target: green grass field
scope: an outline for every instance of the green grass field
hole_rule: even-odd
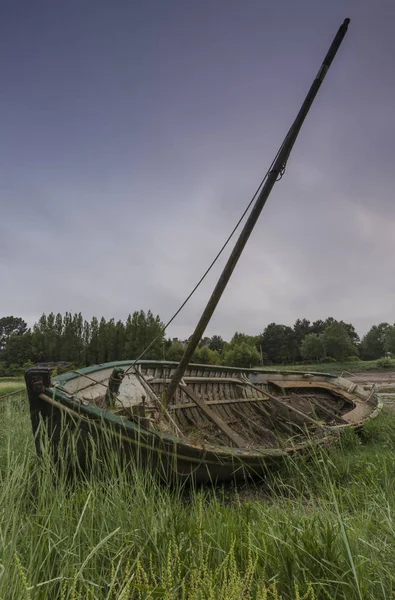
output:
[[[24,390],[24,382],[23,378],[19,377],[9,377],[7,378],[0,378],[0,396],[7,395],[18,390]]]
[[[232,486],[194,490],[169,489],[142,473],[124,471],[114,455],[110,467],[70,484],[62,474],[57,477],[47,452],[39,462],[35,455],[26,396],[23,392],[0,402],[0,600],[94,600],[117,600],[158,598],[192,600],[242,600],[389,599],[394,597],[395,578],[395,418],[385,414],[368,424],[362,439],[352,432],[345,432],[338,445],[309,457],[296,457],[262,482],[235,490]]]

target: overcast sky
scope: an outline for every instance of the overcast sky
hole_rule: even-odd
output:
[[[124,320],[133,310],[150,309],[167,321],[207,267],[243,211],[286,134],[343,18],[351,17],[350,28],[293,149],[285,177],[275,186],[206,333],[230,337],[235,330],[256,335],[271,321],[291,325],[299,317],[312,319],[331,317],[353,322],[360,334],[381,321],[395,322],[395,74],[395,2],[391,0],[287,0],[272,3],[264,0],[127,1],[78,0],[2,0],[0,14],[1,89],[0,94],[0,316],[11,314],[25,318],[31,326],[42,312],[75,312]],[[223,267],[228,251],[169,330],[170,336],[189,337]]]

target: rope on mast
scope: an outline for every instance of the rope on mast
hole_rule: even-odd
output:
[[[284,144],[284,141],[264,177],[260,183],[253,196],[234,227],[219,251],[207,269],[189,294],[177,310],[166,324],[161,329],[160,333],[157,334],[128,368],[125,372],[125,376],[131,369],[134,369],[136,364],[152,346],[158,338],[160,338],[169,326],[175,319],[196,291],[218,260],[240,225],[257,196],[268,176]],[[284,163],[278,178],[279,181],[284,175],[286,167],[286,163]]]

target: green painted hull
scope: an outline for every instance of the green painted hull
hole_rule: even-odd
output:
[[[167,482],[191,477],[195,482],[213,482],[248,479],[252,477],[264,477],[267,470],[276,467],[288,456],[310,450],[312,445],[331,443],[336,438],[335,431],[317,440],[308,440],[300,444],[286,449],[268,448],[251,451],[228,447],[215,448],[194,444],[188,440],[153,429],[146,429],[131,421],[106,410],[86,405],[51,382],[49,372],[44,369],[34,368],[28,370],[25,377],[29,398],[32,424],[38,454],[41,448],[40,430],[45,430],[55,454],[66,449],[70,463],[77,463],[82,468],[92,468],[94,461],[108,457],[114,449],[127,462],[150,472]],[[113,365],[106,364],[95,368],[83,369],[78,374],[94,373]],[[67,374],[55,379],[59,387],[76,376]],[[239,370],[258,377],[261,371]],[[375,408],[368,417],[374,417],[380,408],[377,402]],[[144,366],[151,364],[145,361]],[[216,367],[221,371],[224,367]]]

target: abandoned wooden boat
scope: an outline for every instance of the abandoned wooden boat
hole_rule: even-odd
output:
[[[36,367],[25,372],[32,422],[38,452],[40,448],[39,430],[41,421],[45,425],[53,447],[57,449],[63,443],[62,424],[67,424],[67,430],[75,432],[75,453],[81,463],[90,462],[89,440],[96,440],[95,453],[104,446],[109,432],[112,441],[116,440],[121,455],[165,478],[193,476],[197,481],[212,481],[236,479],[263,474],[266,469],[291,454],[307,450],[312,444],[331,443],[339,430],[346,427],[358,427],[379,413],[380,404],[375,395],[342,378],[324,374],[306,374],[190,364],[194,352],[202,337],[273,187],[284,175],[286,164],[305,118],[350,24],[347,18],[339,29],[305,99],[299,112],[254,198],[255,202],[179,363],[140,361],[144,353],[134,361],[100,365],[58,377],[51,383],[49,370]],[[225,247],[227,241],[206,273],[210,270]],[[169,323],[189,299],[190,295]]]
[[[32,367],[26,374],[33,428],[37,434],[40,420],[47,426],[47,432],[55,447],[61,438],[62,422],[80,437],[76,446],[83,463],[87,458],[88,439],[95,439],[98,447],[110,430],[116,439],[123,457],[159,475],[165,480],[191,476],[198,482],[237,480],[262,475],[289,455],[311,449],[311,445],[332,443],[343,428],[360,426],[377,415],[381,408],[381,402],[376,395],[342,377],[325,374],[300,373],[189,364],[171,404],[165,409],[161,398],[176,370],[178,363],[147,361],[116,363],[109,363],[58,376],[51,383],[49,370]]]

